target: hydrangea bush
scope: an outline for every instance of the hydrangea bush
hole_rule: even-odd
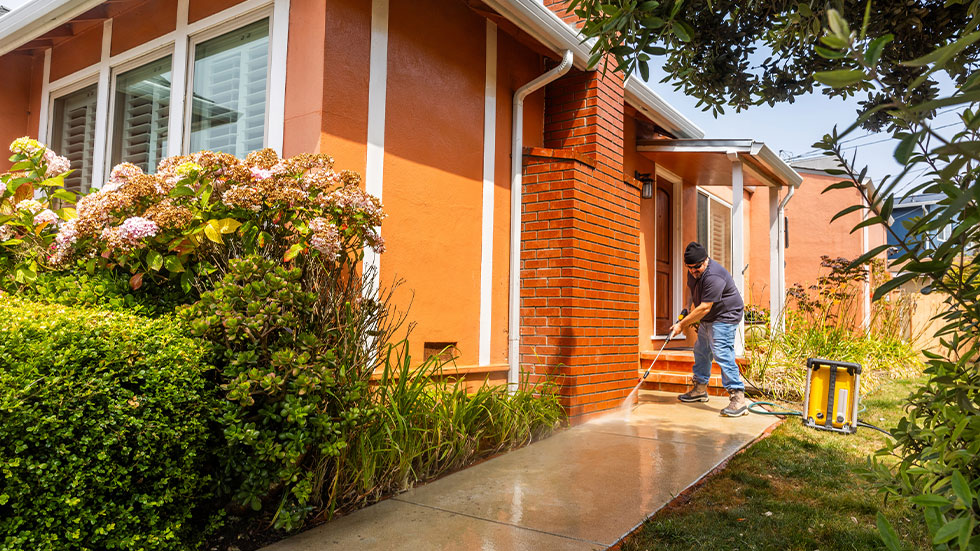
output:
[[[75,194],[64,189],[64,178],[71,173],[68,159],[59,156],[35,140],[24,137],[16,140],[10,146],[12,167],[10,171],[0,176],[0,275],[21,284],[32,282],[36,277],[39,270],[53,268],[53,263],[50,254],[58,229],[76,216],[74,209],[60,206],[75,201]]]
[[[311,277],[355,264],[365,246],[383,252],[383,242],[376,229],[384,217],[380,202],[359,188],[360,177],[351,171],[334,172],[333,159],[325,155],[303,155],[281,160],[271,148],[250,153],[243,161],[229,154],[208,151],[163,159],[154,174],[144,174],[140,168],[127,162],[113,168],[108,182],[101,188],[77,200],[77,216],[59,227],[50,261],[57,266],[69,266],[76,262],[128,271],[133,289],[141,287],[145,278],[178,282],[185,292],[206,290],[227,271],[229,260],[254,255],[307,267]]]

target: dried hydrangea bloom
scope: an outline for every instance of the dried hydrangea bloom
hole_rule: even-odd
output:
[[[44,157],[46,164],[45,178],[49,178],[66,173],[70,170],[70,161],[66,158],[57,154],[50,150],[45,150]]]
[[[316,191],[323,193],[333,189],[339,185],[340,181],[339,175],[331,169],[327,168],[316,168],[307,172],[303,177],[307,189],[311,191]]]
[[[340,181],[343,186],[349,186],[360,187],[362,180],[361,175],[356,172],[349,170],[343,170],[340,174]]]
[[[319,217],[312,220],[309,225],[311,232],[309,239],[310,246],[317,250],[330,259],[336,258],[340,252],[341,248],[340,235],[336,226],[325,219]]]
[[[258,169],[267,170],[278,164],[280,160],[276,151],[270,148],[267,148],[255,151],[248,154],[244,160],[244,164],[253,169]]]
[[[43,205],[38,201],[33,199],[26,199],[17,203],[16,210],[21,211],[27,211],[34,215],[38,214],[40,212],[44,209]]]
[[[145,211],[144,216],[145,218],[154,222],[162,229],[174,229],[178,230],[183,229],[190,225],[193,218],[193,213],[186,207],[174,204],[169,198],[157,204],[152,206]]]
[[[258,212],[261,208],[263,201],[262,193],[259,189],[248,185],[233,185],[223,194],[222,199],[223,203],[231,207],[244,209]]]
[[[0,242],[6,241],[12,238],[16,235],[14,230],[12,226],[6,225],[0,225]]]
[[[120,226],[104,229],[100,236],[109,250],[115,250],[124,252],[145,247],[145,239],[156,235],[159,229],[155,222],[142,217],[129,217]]]
[[[350,216],[359,213],[363,215],[368,226],[379,226],[386,216],[381,203],[376,197],[355,186],[344,186],[325,196],[317,197],[320,204],[325,208],[335,207],[344,211],[344,215]]]
[[[10,148],[10,152],[17,154],[17,153],[28,156],[32,156],[39,151],[40,151],[46,147],[36,140],[25,136],[17,139],[12,142]]]

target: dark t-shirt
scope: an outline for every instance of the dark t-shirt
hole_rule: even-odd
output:
[[[740,323],[743,316],[744,304],[731,275],[726,269],[713,260],[709,260],[707,267],[700,278],[695,279],[688,271],[687,282],[691,293],[693,305],[697,306],[704,302],[713,303],[709,313],[701,320],[705,322],[718,322],[734,324]]]

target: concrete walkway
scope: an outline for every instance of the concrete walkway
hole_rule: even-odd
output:
[[[727,398],[713,397],[709,403],[681,404],[673,393],[641,392],[638,406],[630,413],[593,421],[417,488],[267,547],[264,551],[389,550],[423,551],[434,550],[568,550],[572,551],[604,549],[612,545],[676,496],[777,422],[776,417],[752,415],[734,419],[720,417],[718,411],[727,404]]]

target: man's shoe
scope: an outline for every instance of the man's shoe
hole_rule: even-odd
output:
[[[736,417],[746,415],[749,413],[743,390],[730,390],[730,404],[720,412],[722,416],[731,417]]]
[[[690,403],[693,402],[706,402],[709,400],[707,392],[707,384],[695,383],[693,388],[687,392],[678,396],[679,401]]]

